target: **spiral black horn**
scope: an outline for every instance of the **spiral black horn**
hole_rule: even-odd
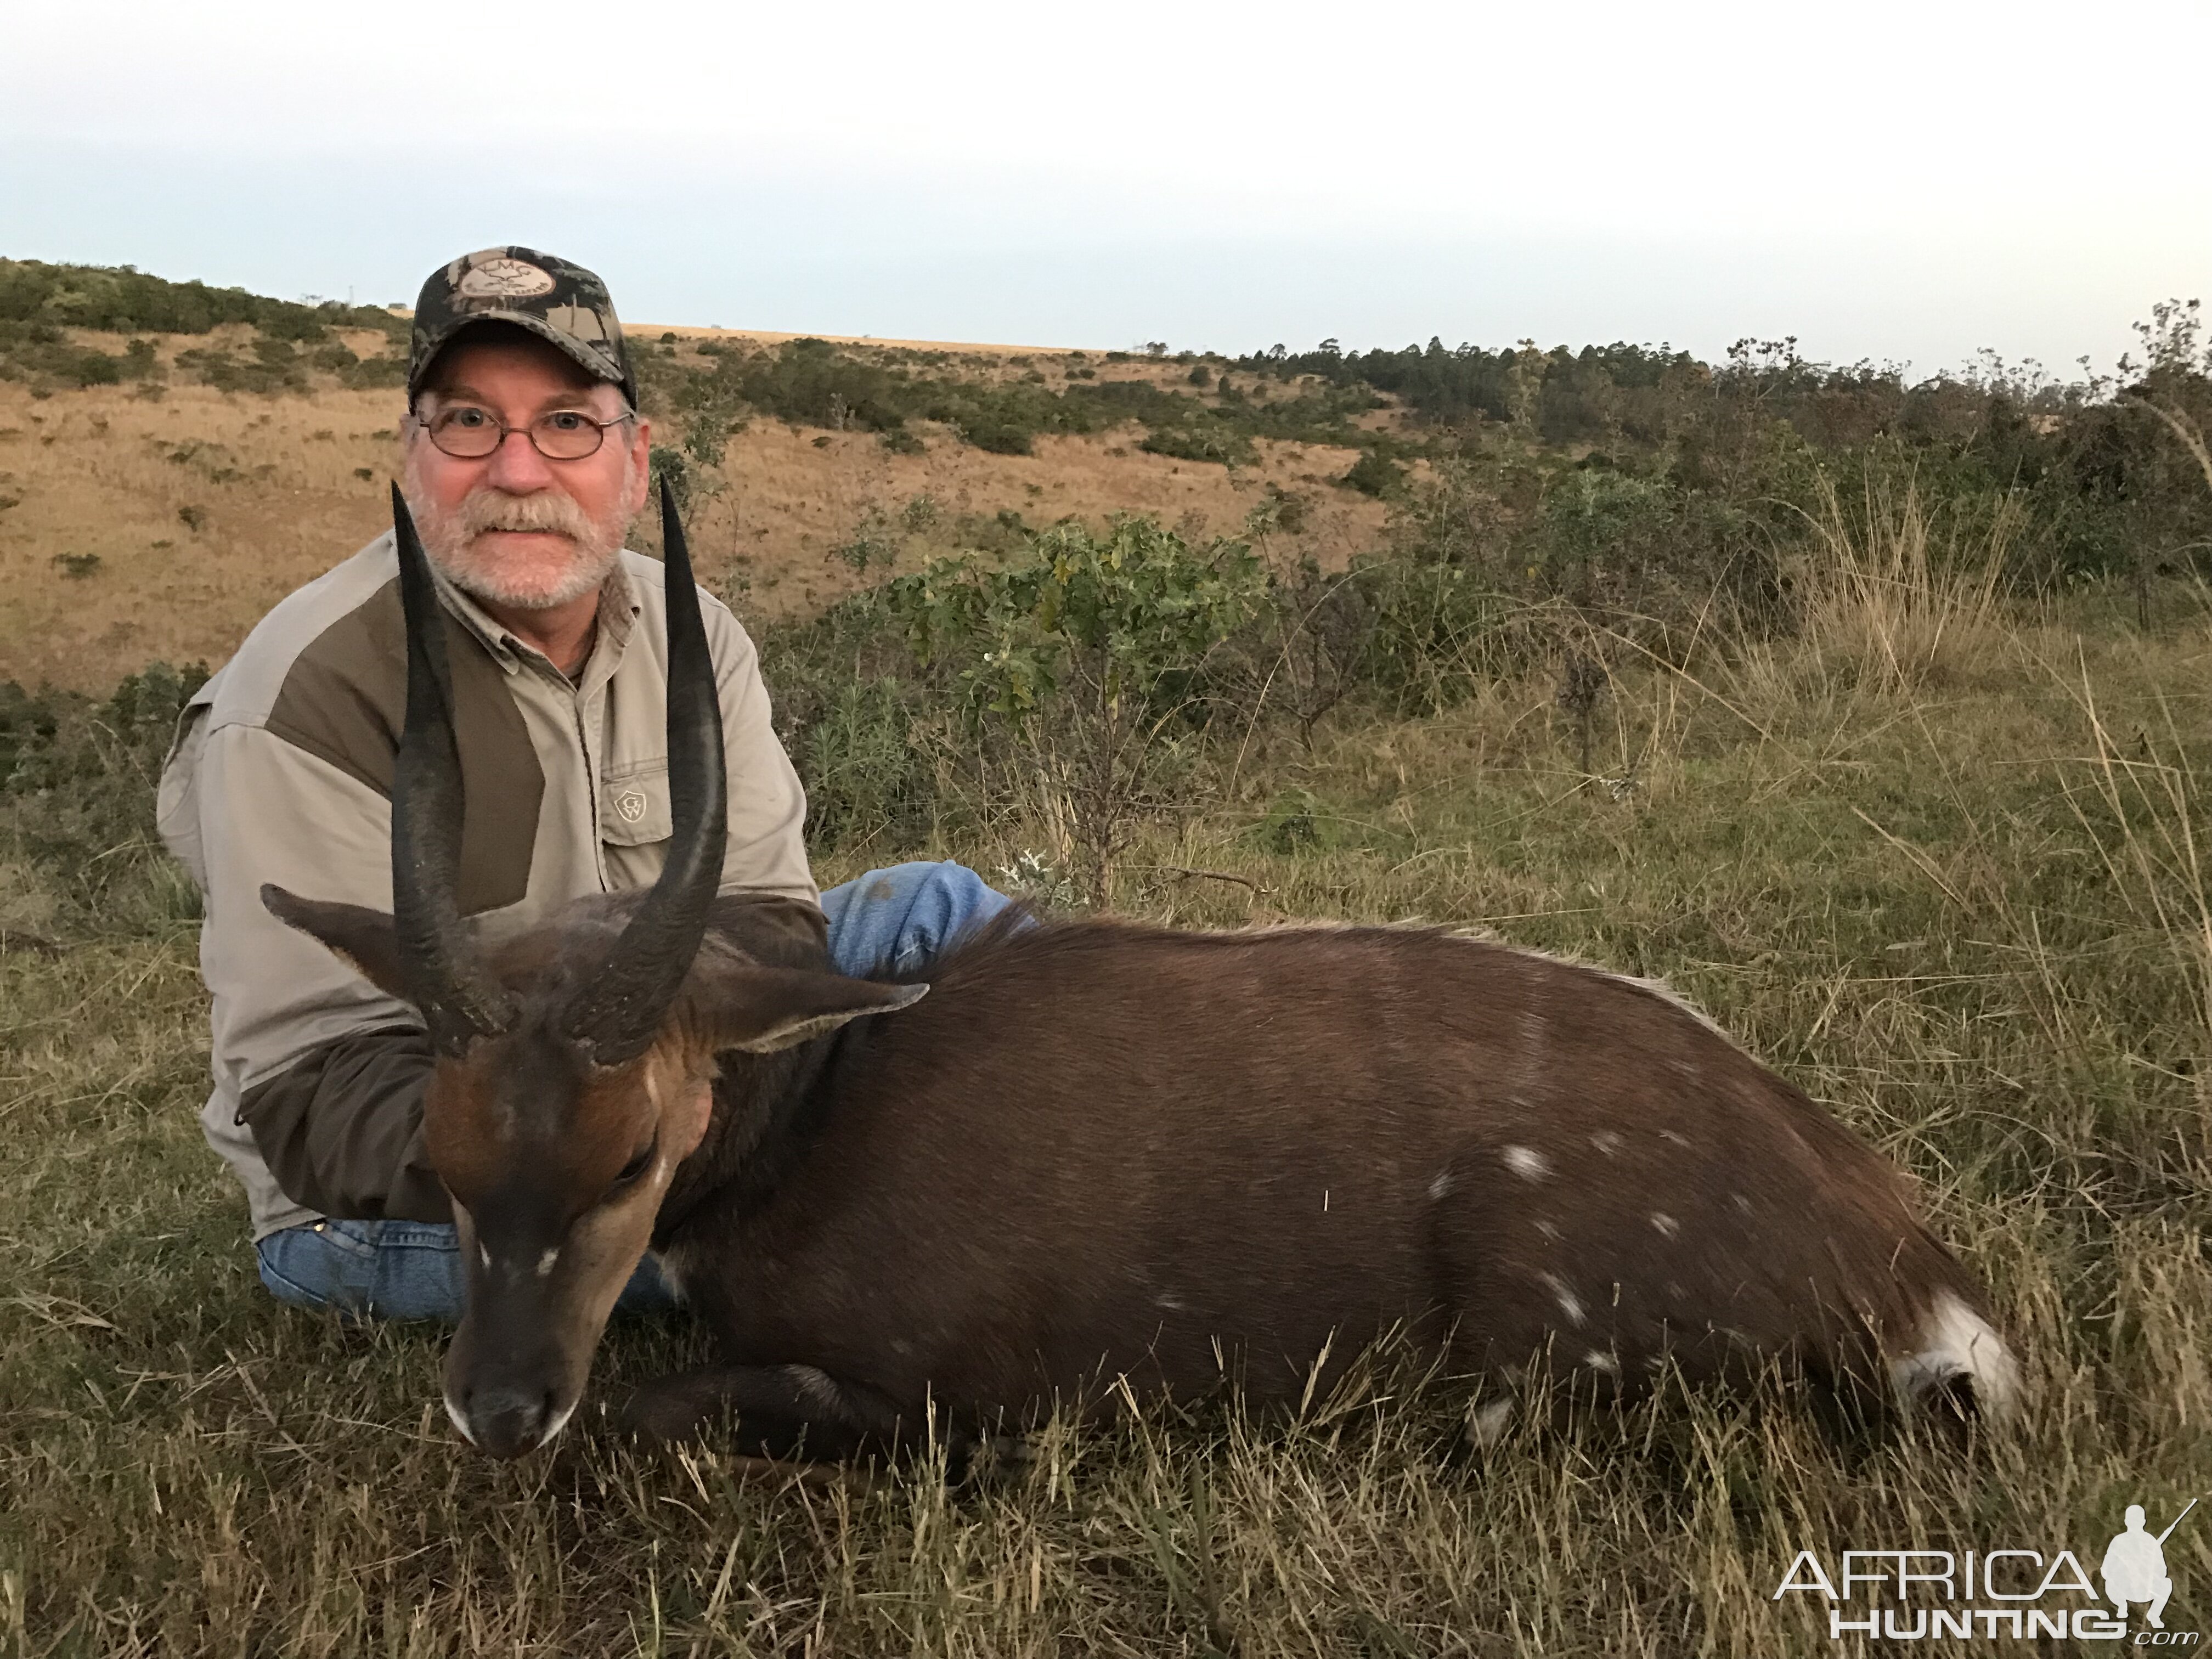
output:
[[[670,854],[656,882],[570,1009],[564,1028],[602,1066],[617,1066],[637,1056],[652,1042],[697,951],[721,875],[727,834],[726,772],[719,695],[685,539],[672,489],[665,477],[661,483],[667,626],[667,732],[672,831]]]
[[[443,617],[432,572],[407,506],[396,483],[392,499],[407,646],[406,720],[396,757],[392,787],[392,881],[395,926],[403,975],[439,1053],[458,1055],[474,1040],[505,1030],[514,1022],[514,1005],[506,990],[483,971],[459,915],[456,896],[464,804]]]

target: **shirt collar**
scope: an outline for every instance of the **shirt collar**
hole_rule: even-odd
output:
[[[621,551],[599,592],[598,636],[586,666],[586,678],[601,678],[600,663],[609,675],[619,662],[642,607],[627,567],[629,550]],[[524,646],[469,595],[454,585],[433,561],[431,567],[435,586],[444,607],[464,624],[493,659],[509,675],[521,672],[527,657],[544,660],[533,648]]]

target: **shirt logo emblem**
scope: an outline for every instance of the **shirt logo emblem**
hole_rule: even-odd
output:
[[[625,823],[635,823],[644,816],[647,805],[647,798],[643,793],[633,790],[623,793],[617,798],[615,803],[617,812]]]

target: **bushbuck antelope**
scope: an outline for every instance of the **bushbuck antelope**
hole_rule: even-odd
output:
[[[403,504],[396,504],[410,653],[409,697],[393,794],[394,917],[264,889],[264,902],[421,1010],[439,1056],[424,1106],[429,1153],[451,1195],[468,1261],[468,1307],[446,1359],[446,1405],[461,1432],[485,1451],[512,1457],[551,1439],[575,1408],[611,1304],[650,1243],[720,1342],[723,1366],[647,1389],[635,1420],[664,1436],[732,1410],[746,1450],[838,1458],[915,1436],[929,1413],[956,1442],[1125,1380],[1136,1395],[1205,1389],[1235,1370],[1248,1397],[1289,1398],[1385,1328],[1402,1328],[1455,1374],[1511,1379],[1547,1363],[1608,1392],[1632,1389],[1670,1358],[1693,1377],[1735,1375],[1781,1358],[1839,1384],[1966,1395],[1985,1414],[2011,1407],[2017,1372],[1971,1277],[1917,1218],[1901,1172],[1701,1018],[1650,984],[1437,931],[1367,927],[1192,933],[1098,921],[991,927],[933,966],[928,984],[843,978],[738,897],[718,898],[726,796],[714,687],[680,526],[665,492],[674,835],[664,873],[645,894],[581,901],[550,924],[487,940],[464,927],[452,893],[462,803],[432,577]],[[1501,1427],[1511,1394],[1477,1414],[1478,1434]]]

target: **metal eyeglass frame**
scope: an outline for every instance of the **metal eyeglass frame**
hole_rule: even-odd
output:
[[[603,447],[607,428],[636,419],[635,410],[628,410],[611,419],[600,422],[577,410],[551,410],[519,428],[507,425],[495,415],[477,404],[465,403],[453,410],[440,410],[428,420],[416,417],[433,446],[453,459],[486,459],[497,453],[508,436],[519,432],[526,435],[536,453],[549,462],[574,461],[591,458]],[[491,422],[498,434],[493,445],[477,455],[457,454],[440,441],[440,422],[447,414],[459,413],[460,409],[473,409]],[[558,456],[549,453],[539,441],[535,428],[538,422],[559,416],[571,416],[596,428],[597,439],[592,448],[579,454]]]

